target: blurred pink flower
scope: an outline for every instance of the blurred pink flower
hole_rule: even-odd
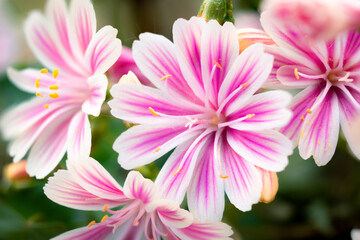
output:
[[[262,9],[268,11],[272,16],[272,21],[286,22],[296,28],[301,27],[303,31],[302,38],[315,40],[328,39],[336,36],[340,32],[351,28],[360,27],[360,4],[358,0],[265,0],[262,6]]]
[[[267,50],[275,55],[274,66],[277,70],[277,76],[279,83],[288,88],[299,89],[304,89],[294,97],[291,106],[294,114],[289,124],[281,131],[293,141],[294,148],[299,143],[299,151],[302,158],[307,159],[312,155],[319,166],[326,165],[333,156],[338,140],[340,123],[347,141],[353,149],[357,147],[349,137],[351,131],[352,119],[359,112],[360,108],[360,36],[356,31],[343,32],[336,37],[327,41],[321,40],[314,43],[305,38],[301,27],[297,28],[289,22],[279,23],[273,20],[271,13],[265,11],[260,18],[265,30],[273,39],[278,46],[267,46]]]
[[[45,16],[38,12],[33,12],[25,22],[25,34],[30,47],[41,63],[50,69],[54,69],[51,75],[47,69],[38,70],[34,69],[26,69],[19,72],[9,67],[8,74],[10,79],[16,86],[25,91],[36,94],[37,98],[32,99],[8,111],[2,116],[0,124],[4,138],[11,141],[9,151],[15,162],[21,160],[31,147],[27,162],[27,171],[31,177],[43,178],[54,169],[67,151],[69,157],[74,158],[80,155],[89,156],[91,144],[91,133],[88,115],[98,116],[105,97],[108,83],[104,72],[108,70],[120,55],[121,49],[121,41],[116,38],[117,30],[109,26],[104,27],[96,33],[96,22],[95,13],[90,0],[73,0],[68,11],[64,0],[48,0]]]
[[[187,211],[180,208],[178,203],[166,199],[162,197],[158,189],[151,180],[144,179],[140,173],[132,170],[128,175],[122,188],[100,164],[94,159],[88,158],[80,161],[67,161],[68,170],[60,170],[54,175],[44,187],[44,191],[48,198],[59,204],[72,208],[83,210],[101,210],[106,211],[113,216],[105,215],[99,223],[92,222],[87,226],[67,232],[53,239],[101,240],[102,239],[129,239],[134,240],[139,239],[159,239],[165,237],[169,239],[187,239],[210,240],[227,239],[232,233],[231,228],[227,225],[220,222],[216,223],[201,223],[193,219],[192,214]],[[122,206],[121,210],[110,210]]]
[[[128,48],[123,46],[122,51],[120,56],[113,66],[107,72],[111,82],[116,83],[120,80],[121,77],[131,71],[136,75],[142,84],[147,85],[151,85],[150,81],[146,78],[143,75],[137,66],[132,56],[132,54],[131,49]]]
[[[213,20],[206,23],[204,19],[194,17],[189,20],[179,19],[173,24],[174,44],[162,36],[150,33],[140,34],[140,41],[135,41],[133,45],[134,58],[139,68],[157,88],[128,84],[116,84],[110,91],[114,99],[109,102],[112,114],[120,119],[139,124],[124,132],[116,141],[113,147],[120,154],[118,160],[123,168],[132,169],[150,163],[176,147],[157,177],[156,183],[160,185],[166,196],[179,202],[183,201],[186,191],[190,210],[202,220],[218,221],[222,218],[224,207],[224,191],[235,206],[243,211],[250,210],[252,204],[259,201],[262,187],[260,175],[255,166],[272,171],[282,171],[288,163],[287,156],[292,153],[290,140],[273,129],[284,126],[291,117],[291,112],[286,107],[292,97],[284,91],[274,91],[253,95],[266,80],[272,68],[273,57],[264,52],[262,45],[256,44],[249,47],[239,55],[239,47],[235,26],[229,22],[221,26]]]
[[[239,12],[234,12],[235,27],[238,29],[245,28],[249,28],[262,29],[262,27],[260,23],[260,16],[258,12],[252,11],[237,11]]]

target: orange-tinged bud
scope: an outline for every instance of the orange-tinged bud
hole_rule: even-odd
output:
[[[258,43],[262,43],[266,45],[276,45],[272,39],[262,30],[257,29],[253,28],[242,28],[244,29],[239,29],[238,28],[237,33],[239,44],[239,49],[240,53],[246,49],[248,47],[253,44]]]
[[[26,160],[22,160],[22,161],[15,163],[11,163],[5,166],[3,170],[4,175],[5,179],[9,181],[10,182],[16,182],[30,179],[30,176],[27,174],[26,169],[26,164],[27,164]]]
[[[268,203],[272,202],[275,198],[276,194],[278,190],[278,178],[276,173],[274,172],[268,171],[261,168],[257,168],[261,174],[262,182],[263,185],[260,200],[261,202]]]

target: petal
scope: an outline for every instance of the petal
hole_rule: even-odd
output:
[[[49,28],[48,24],[49,20],[42,15],[41,13],[37,12],[32,12],[25,22],[25,35],[28,43],[32,51],[35,55],[38,60],[45,66],[51,69],[57,68],[66,74],[75,75],[84,75],[85,71],[79,62],[75,62],[69,51],[64,49],[56,39],[57,34],[55,29]],[[59,13],[63,13],[61,9]]]
[[[90,115],[92,115],[96,117],[100,115],[101,107],[106,97],[106,92],[108,84],[108,82],[107,77],[103,74],[99,74],[101,75],[94,75],[88,78],[87,80],[88,86],[90,90],[90,96],[82,105],[82,111]]]
[[[220,89],[218,101],[220,105],[224,105],[226,115],[228,115],[240,108],[241,106],[234,104],[233,105],[235,98],[237,103],[241,102],[245,103],[264,83],[269,75],[272,67],[273,58],[271,55],[264,53],[264,49],[262,45],[258,44],[254,44],[249,47],[238,56],[235,61],[225,79]]]
[[[224,188],[224,183],[221,177],[221,173],[217,166],[214,156],[214,139],[212,136],[208,141],[206,146],[200,154],[193,176],[187,191],[187,196],[189,209],[194,215],[197,218],[201,221],[220,221],[222,218],[225,205]]]
[[[227,139],[229,144],[235,152],[246,160],[264,169],[277,172],[281,171],[285,168],[288,163],[288,159],[287,156],[292,154],[292,150],[291,141],[283,135],[276,131],[272,130],[266,130],[258,132],[252,132],[240,131],[232,129],[227,130]]]
[[[206,142],[205,139],[200,141],[194,145],[194,139],[191,139],[178,146],[170,156],[160,171],[156,179],[155,183],[162,191],[163,196],[167,198],[167,199],[171,199],[179,203],[183,201],[185,194],[193,175],[194,168],[196,164],[199,154],[203,147]],[[179,168],[181,169],[179,172]],[[193,147],[190,149],[188,148]]]
[[[339,134],[339,106],[338,99],[334,91],[330,90],[320,104],[314,109],[312,109],[312,113],[307,115],[302,126],[302,134],[300,135],[299,146],[299,153],[302,158],[306,159],[313,155],[315,161],[318,166],[326,165],[331,159],[334,154]]]
[[[251,210],[252,205],[258,202],[260,198],[262,186],[260,175],[253,163],[247,161],[236,153],[232,148],[226,141],[226,139],[223,139],[220,149],[221,158],[224,164],[224,172],[227,174],[228,178],[224,179],[225,190],[230,202],[237,207],[240,211],[247,211]]]
[[[121,166],[126,169],[131,169],[145,165],[157,159],[178,145],[199,134],[199,132],[192,129],[188,129],[183,126],[174,125],[167,123],[168,124],[146,125],[140,125],[132,127],[120,135],[116,140],[113,146],[114,150],[119,153],[118,161]]]
[[[81,187],[85,189],[90,193],[95,195],[101,198],[113,200],[118,200],[124,202],[129,201],[125,196],[121,187],[114,179],[104,168],[101,164],[94,159],[89,157],[82,159],[69,159],[67,162],[67,166],[74,179]]]
[[[210,20],[206,25],[202,33],[201,46],[201,55],[202,77],[206,93],[211,103],[217,106],[218,92],[223,83],[224,80],[231,68],[234,68],[233,63],[238,55],[239,50],[239,46],[237,41],[236,30],[233,24],[227,21],[222,27],[216,20]]]
[[[71,119],[72,111],[71,113],[65,114],[57,122],[53,122],[46,130],[36,141],[30,151],[28,158],[27,171],[30,176],[34,176],[39,179],[43,178],[47,175],[56,167],[63,157],[66,151],[67,147],[67,135]]]
[[[358,91],[350,88],[348,93],[346,93],[341,91],[337,92],[338,97],[339,101],[340,113],[340,121],[342,130],[351,150],[356,156],[356,157],[360,158],[359,139],[359,122],[360,104],[356,101],[355,103],[352,98],[352,96],[347,95],[351,92],[353,96],[360,95]]]
[[[70,123],[68,134],[67,154],[69,159],[79,160],[80,159],[86,158],[90,155],[91,145],[91,132],[89,120],[87,114],[83,113],[84,112],[79,111],[72,119]]]
[[[239,44],[240,50],[240,52],[244,51],[246,48],[253,44],[257,43],[261,43],[265,45],[276,45],[272,39],[262,30],[254,28],[239,28],[241,29],[237,29],[237,36]]]
[[[144,178],[139,172],[135,171],[130,171],[125,181],[124,186],[124,194],[130,199],[140,199],[144,204],[148,204],[156,200],[160,197],[158,190],[154,185],[154,184],[151,180],[147,179]]]
[[[185,240],[194,240],[192,239],[201,240],[228,240],[233,239],[229,237],[233,234],[233,232],[230,226],[226,224],[220,222],[214,223],[206,223],[194,222],[194,223],[189,226],[189,227],[177,229],[172,229],[173,231],[180,239]]]
[[[180,69],[174,44],[164,37],[163,36],[149,33],[144,33],[139,35],[140,41],[133,42],[133,56],[137,65],[145,76],[157,87],[173,93],[179,95],[191,102],[202,105],[202,101],[195,95],[187,83]]]
[[[320,93],[322,88],[318,86],[311,85],[299,93],[293,98],[292,102],[289,107],[293,113],[292,117],[288,124],[279,131],[289,138],[293,143],[293,147],[296,147],[298,143],[302,125],[305,120],[307,113],[307,109],[310,109],[313,104]]]
[[[235,121],[240,118],[247,116],[249,114],[256,114],[252,117],[244,120],[240,122],[229,125],[229,127],[239,130],[253,131],[259,131],[267,129],[271,129],[285,126],[291,118],[292,114],[290,110],[286,109],[291,100],[291,96],[288,92],[277,90],[279,91],[272,91],[261,93],[255,95],[250,98],[247,104],[237,111],[226,117],[228,122]],[[241,105],[242,103],[235,100],[233,105]]]
[[[44,192],[47,197],[53,201],[61,205],[71,208],[82,210],[103,210],[105,205],[108,205],[110,208],[115,207],[120,205],[118,201],[114,200],[105,199],[91,193],[85,189],[80,185],[69,171],[63,170],[58,170],[54,175],[54,176],[49,178],[48,183],[44,187]]]
[[[168,200],[163,199],[156,202],[156,210],[160,219],[165,226],[172,228],[182,228],[187,227],[191,224],[193,223],[193,217],[191,213],[183,209],[181,209],[178,203]]]
[[[193,17],[188,21],[184,19],[180,19],[176,20],[173,26],[173,35],[174,43],[176,51],[176,55],[179,60],[180,67],[183,74],[190,87],[191,87],[195,94],[203,99],[205,95],[204,87],[201,72],[201,51],[201,39],[202,31],[206,23],[203,18]]]
[[[122,45],[120,40],[116,38],[117,33],[118,31],[114,28],[110,26],[105,26],[99,30],[91,40],[86,50],[85,57],[90,65],[91,67],[91,71],[95,74],[102,74],[106,72],[116,61],[119,57],[121,53]]]
[[[178,100],[158,89],[150,87],[133,84],[121,83],[112,87],[110,93],[115,99],[109,102],[111,109],[111,113],[116,117],[127,121],[145,124],[151,122],[162,122],[177,121],[185,125],[188,120],[185,116],[197,114],[203,111],[203,109],[196,105],[183,101]],[[158,116],[150,111],[150,106],[156,113],[157,111],[160,115]],[[160,114],[171,115],[171,119],[170,119]],[[173,116],[179,116],[178,118],[174,118]]]
[[[96,21],[95,12],[92,4],[90,0],[72,0],[70,4],[70,11],[72,23],[74,28],[77,41],[82,53],[85,53],[86,49],[94,35],[96,31]]]

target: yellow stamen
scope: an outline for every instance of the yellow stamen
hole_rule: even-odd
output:
[[[58,69],[54,69],[53,72],[53,78],[57,78],[58,74],[59,74],[59,70]]]
[[[35,85],[37,89],[38,88],[40,87],[40,79],[38,79],[40,78],[36,79]]]
[[[297,80],[298,79],[300,78],[300,77],[298,73],[298,69],[296,67],[294,70],[294,74]]]
[[[59,86],[57,85],[50,85],[49,88],[51,90],[58,90],[59,88]]]
[[[49,104],[45,104],[44,107],[46,109],[50,108],[49,107]]]
[[[304,115],[303,117],[302,115],[300,119],[303,121],[305,121]]]
[[[181,169],[181,167],[180,167],[175,171],[174,176],[175,177],[180,173]]]
[[[247,82],[244,83],[239,86],[241,87],[245,87],[249,85],[249,83]]]
[[[109,215],[105,215],[101,220],[101,222],[103,222],[107,220],[108,216]]]
[[[102,210],[103,212],[107,211],[108,207],[109,207],[107,203]]]
[[[44,68],[40,70],[40,73],[48,73],[48,70],[45,68]]]
[[[55,99],[59,97],[58,93],[54,92],[55,93],[50,93],[49,96],[50,97],[54,99]]]
[[[217,61],[213,60],[213,63],[221,70],[223,70],[223,68]]]
[[[86,226],[90,227],[94,224],[96,223],[95,220],[92,221]]]
[[[225,179],[229,177],[228,175],[224,175],[220,174],[220,178]]]
[[[327,145],[328,143],[329,148],[331,148],[331,143],[328,142]]]
[[[153,153],[159,152],[161,148],[159,147],[157,147],[154,151],[153,149]]]
[[[307,113],[310,114],[313,112],[309,109],[307,109]]]
[[[41,94],[42,93],[36,92],[36,96],[39,97],[43,98],[45,96]]]
[[[172,75],[168,74],[170,75],[166,75],[164,76],[159,80],[165,80],[172,77]]]
[[[139,222],[137,220],[134,224],[134,226],[138,226],[139,224]]]
[[[320,141],[317,141],[317,144],[320,145]]]
[[[152,107],[150,107],[148,108],[151,113],[155,116],[159,116],[158,115]]]
[[[251,118],[255,116],[255,114],[247,114],[246,117],[250,119]]]

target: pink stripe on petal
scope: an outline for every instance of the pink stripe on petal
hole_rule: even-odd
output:
[[[288,155],[292,154],[292,150],[291,143],[285,136],[273,130],[266,130],[258,132],[254,132],[240,131],[233,129],[229,129],[227,132],[227,139],[229,144],[234,150],[238,154],[246,160],[264,169],[277,172],[281,171],[285,168],[288,163]]]
[[[230,202],[242,211],[247,211],[251,210],[252,205],[258,202],[260,198],[261,194],[262,184],[260,175],[253,163],[247,161],[235,152],[232,148],[226,141],[226,139],[223,139],[221,147],[221,158],[223,162],[224,167],[224,173],[229,177],[224,180],[225,190]]]
[[[221,178],[221,171],[217,168],[218,164],[215,162],[214,153],[214,137],[210,137],[207,141],[207,143],[200,153],[193,176],[187,191],[187,195],[189,210],[195,214],[193,215],[201,221],[221,221],[225,205],[224,188],[224,179]]]
[[[230,226],[226,224],[220,222],[214,223],[206,223],[194,222],[194,223],[189,226],[189,227],[178,229],[172,229],[180,239],[186,239],[207,240],[228,240],[233,239],[229,237],[233,234],[233,232]]]
[[[179,204],[169,200],[160,200],[156,202],[156,210],[158,215],[160,219],[167,227],[174,228],[181,228],[188,227],[193,221],[193,217],[191,213],[185,210],[180,208]]]
[[[323,82],[326,77],[326,75],[322,72],[302,66],[298,65],[286,65],[281,67],[280,67],[277,72],[277,77],[281,83],[292,88],[303,88],[313,84],[318,84]],[[306,77],[308,74],[311,78]],[[306,74],[305,76],[300,74]],[[297,71],[297,73],[294,72]]]
[[[319,166],[326,165],[331,159],[334,154],[339,134],[339,106],[338,99],[334,91],[330,90],[320,104],[312,110],[312,113],[307,115],[303,124],[303,134],[301,134],[299,142],[299,153],[302,158],[306,159],[313,155],[314,159]]]
[[[82,159],[69,159],[67,162],[67,166],[73,178],[80,185],[89,192],[101,198],[113,200],[118,200],[123,202],[127,202],[128,200],[124,195],[121,187],[105,169],[95,160],[89,157]]]

